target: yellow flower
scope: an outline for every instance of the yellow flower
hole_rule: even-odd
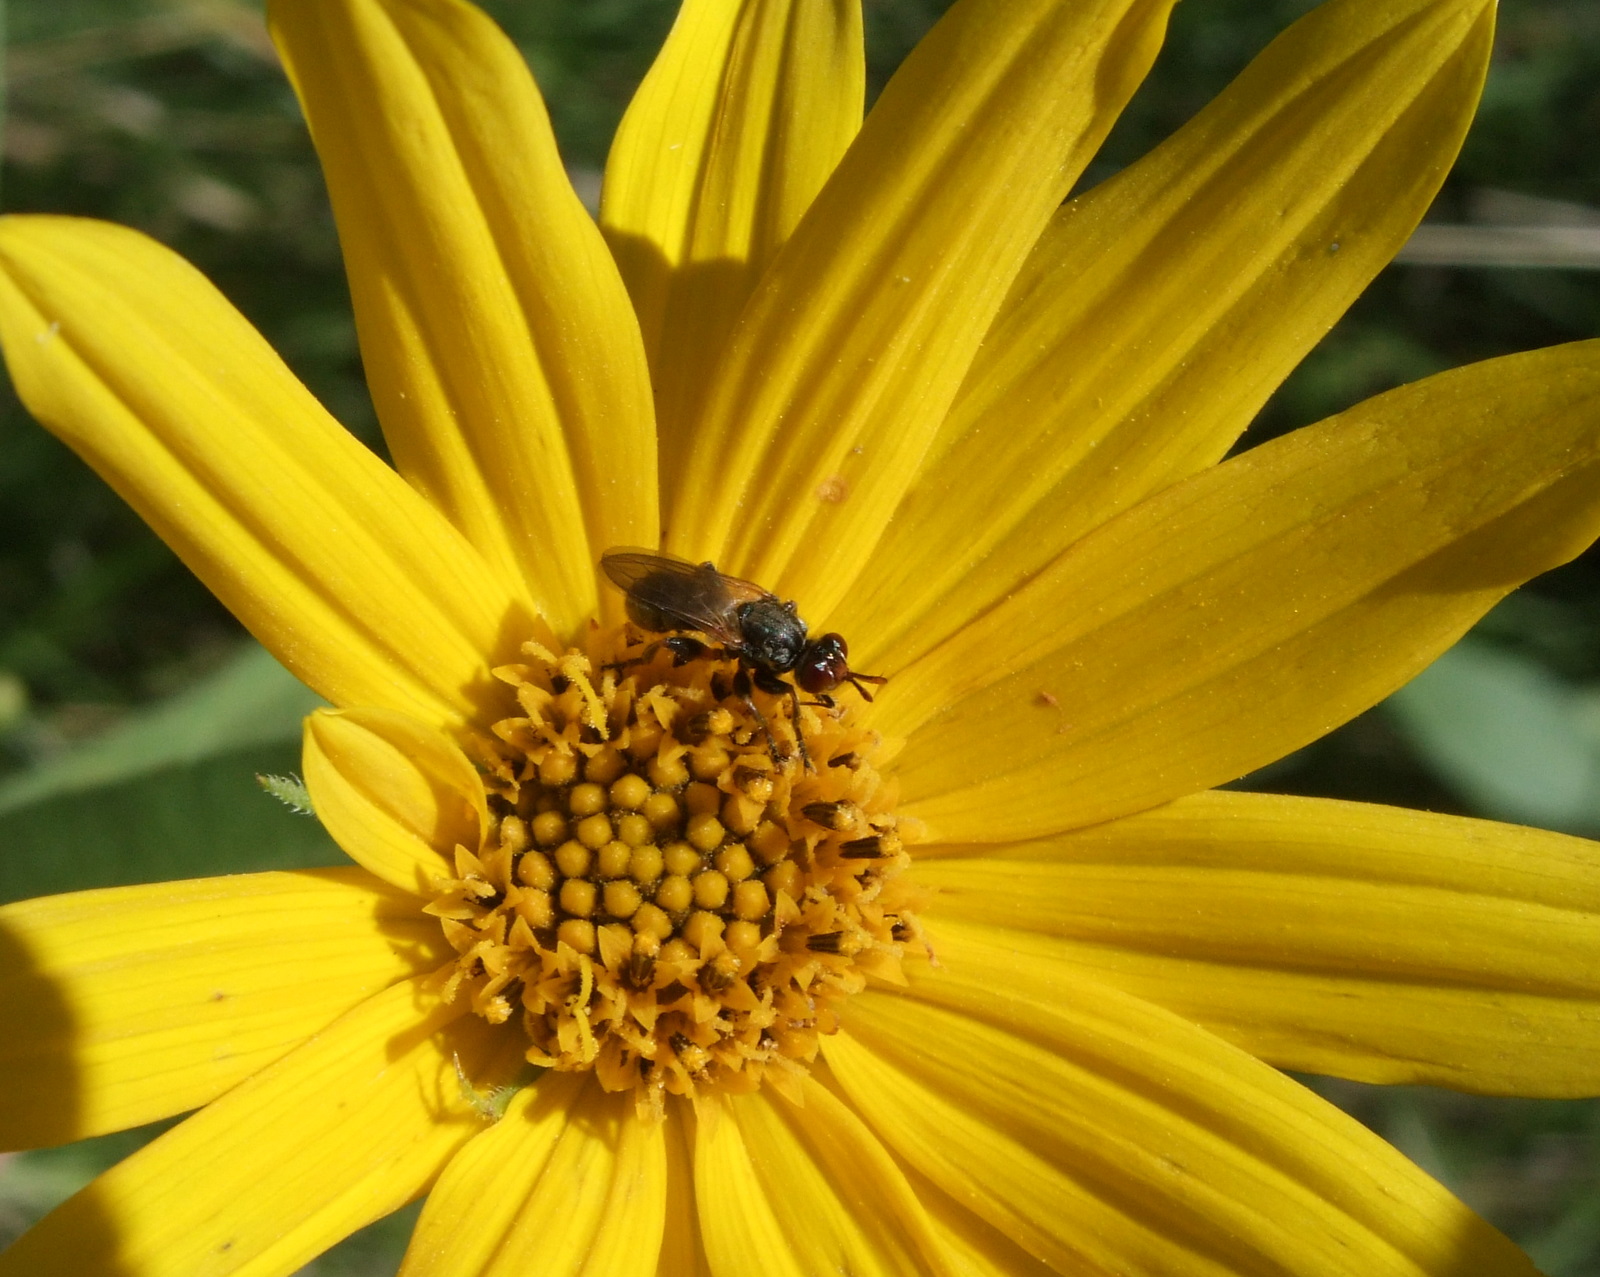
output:
[[[571,194],[529,73],[494,26],[457,0],[276,0],[271,19],[328,172],[373,392],[398,474],[345,435],[211,286],[161,247],[117,226],[39,216],[0,223],[0,340],[27,406],[99,469],[282,661],[338,707],[308,721],[306,767],[320,816],[361,867],[90,892],[8,906],[0,1128],[23,1148],[200,1110],[70,1200],[0,1258],[0,1273],[286,1274],[352,1230],[428,1192],[406,1274],[1531,1273],[1525,1257],[1414,1166],[1276,1068],[1503,1093],[1579,1096],[1600,1085],[1600,870],[1592,843],[1535,831],[1385,808],[1209,790],[1313,739],[1403,684],[1520,580],[1571,558],[1600,531],[1600,345],[1577,344],[1452,371],[1218,464],[1269,392],[1399,246],[1435,192],[1470,118],[1491,43],[1490,0],[1331,0],[1284,35],[1214,104],[1145,160],[1065,206],[1061,202],[1156,53],[1170,0],[962,0],[908,60],[863,125],[860,13],[848,0],[690,0],[614,143],[599,229]],[[763,732],[723,662],[652,657],[596,571],[603,550],[663,546],[754,580],[853,641],[852,662],[890,680],[870,706],[842,688],[836,713],[766,693]],[[525,1058],[551,1067],[508,1100]]]

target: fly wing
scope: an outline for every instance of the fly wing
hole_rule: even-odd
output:
[[[710,564],[696,564],[674,556],[639,549],[619,548],[606,551],[599,564],[609,579],[627,594],[629,616],[643,628],[657,632],[674,629],[699,630],[727,645],[738,647],[741,639],[735,610],[740,603],[767,596],[757,585],[718,573]]]
[[[705,570],[705,565],[695,564],[674,555],[631,547],[618,547],[608,550],[601,556],[600,565],[606,576],[622,591],[632,593],[638,584],[650,577],[659,576],[665,579],[687,579],[696,577]]]

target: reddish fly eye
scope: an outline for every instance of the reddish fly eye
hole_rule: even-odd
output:
[[[838,687],[850,674],[847,658],[847,646],[844,639],[838,633],[826,633],[808,645],[794,671],[795,680],[803,690],[813,694],[827,693]]]

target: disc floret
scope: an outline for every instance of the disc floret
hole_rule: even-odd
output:
[[[837,1004],[875,976],[898,982],[900,957],[917,932],[901,824],[893,814],[893,790],[871,763],[879,742],[836,708],[803,704],[798,718],[815,770],[805,769],[789,716],[736,696],[733,662],[702,659],[678,664],[630,630],[607,644],[596,631],[589,654],[525,645],[528,662],[495,671],[514,692],[517,711],[494,726],[498,747],[484,770],[491,825],[478,849],[456,848],[455,877],[440,880],[431,905],[458,957],[439,977],[445,998],[470,998],[474,1011],[492,1022],[521,1024],[531,1063],[562,1070],[592,1069],[607,1090],[635,1090],[643,1110],[660,1113],[665,1094],[693,1095],[706,1088],[747,1091],[766,1081],[791,1092],[836,1020]]]

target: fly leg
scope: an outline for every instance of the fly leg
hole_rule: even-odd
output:
[[[815,771],[801,728],[799,695],[797,689],[770,671],[756,670],[754,676],[755,686],[772,695],[788,695],[791,721],[799,754],[806,771]],[[780,762],[772,736],[760,714],[756,711],[758,718],[767,734],[775,762]],[[754,711],[754,703],[746,691],[745,700]]]
[[[649,663],[661,649],[665,649],[672,654],[674,667],[678,667],[708,654],[711,649],[702,641],[686,635],[671,635],[652,642],[637,656],[628,660],[608,663],[603,668],[620,671]]]
[[[742,664],[734,675],[733,690],[744,702],[766,738],[774,764],[780,768],[787,759],[780,753],[777,741],[771,731],[768,721],[753,699],[751,676]]]
[[[674,666],[678,667],[707,654],[709,646],[701,641],[685,635],[674,635],[659,640],[659,646],[665,648],[672,653]]]

